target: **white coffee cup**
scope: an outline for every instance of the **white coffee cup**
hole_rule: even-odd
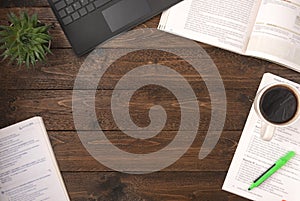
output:
[[[299,90],[295,87],[289,84],[283,83],[277,83],[275,84],[271,84],[264,87],[258,92],[254,101],[254,108],[257,114],[261,121],[261,129],[260,133],[262,139],[267,141],[271,140],[277,127],[286,127],[291,125],[299,119],[300,115],[300,94]],[[267,108],[267,104],[269,103],[273,105],[273,112],[283,113],[282,116],[288,116],[288,115],[284,113],[287,110],[280,111],[283,103],[286,107],[290,105],[289,109],[292,111],[288,111],[290,117],[286,121],[278,122],[273,121],[269,118],[267,116],[264,108]],[[280,89],[289,90],[285,92],[290,96],[285,97],[284,94],[280,99],[285,99],[277,102],[273,101],[276,99],[270,99],[271,95],[273,95]],[[277,110],[279,111],[274,111],[275,103],[278,105]],[[275,116],[277,115],[272,115]],[[282,118],[284,117],[279,117]]]

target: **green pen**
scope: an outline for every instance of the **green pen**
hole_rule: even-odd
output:
[[[249,191],[256,187],[257,187],[261,184],[278,170],[288,162],[291,158],[295,156],[296,153],[293,151],[289,151],[286,155],[277,160],[273,166],[272,166],[267,170],[260,176],[254,181],[248,189]]]

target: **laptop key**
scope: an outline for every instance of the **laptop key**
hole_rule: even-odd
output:
[[[92,11],[95,10],[95,8],[93,4],[90,4],[86,6],[86,7],[89,13],[90,12]]]
[[[79,10],[80,15],[83,16],[87,14],[87,10],[84,8],[83,8]]]
[[[74,12],[72,15],[73,20],[77,20],[80,16],[78,12]]]
[[[80,3],[84,6],[88,4],[89,3],[88,0],[80,0]]]
[[[81,4],[79,2],[75,2],[73,5],[73,7],[75,10],[79,10],[81,8]]]
[[[62,18],[66,16],[68,14],[64,11],[66,10],[60,10],[62,11],[58,11],[60,12],[58,13],[61,18],[62,16]]]
[[[66,6],[66,3],[63,1],[61,1],[55,4],[55,8],[58,10],[60,10]]]
[[[73,21],[71,17],[69,16],[66,17],[62,19],[62,20],[64,24],[64,25],[68,25],[69,24]]]
[[[65,2],[69,5],[75,1],[73,0],[65,0]]]
[[[66,8],[66,12],[69,14],[73,12],[74,10],[72,6],[70,6]]]
[[[60,0],[52,0],[53,3],[55,3],[59,1]]]
[[[94,4],[96,8],[98,8],[103,5],[112,0],[97,0],[93,2],[95,3]]]

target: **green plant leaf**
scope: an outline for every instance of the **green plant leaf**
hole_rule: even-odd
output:
[[[47,34],[43,33],[39,33],[35,35],[36,37],[49,41],[51,40],[51,37]]]
[[[39,44],[36,46],[39,51],[40,52],[45,53],[45,49],[43,48],[41,44]]]
[[[20,14],[20,18],[24,20],[20,20],[21,27],[24,28],[24,27],[27,22],[28,17],[26,13],[25,12],[21,12]]]
[[[0,50],[6,49],[6,44],[1,44],[0,46]]]
[[[47,47],[49,46],[43,45],[44,50],[48,53],[52,54],[51,50]]]
[[[2,31],[7,31],[11,29],[11,26],[8,26],[0,25],[0,31],[1,29],[0,34]],[[5,33],[6,32],[4,32],[4,33]]]
[[[31,24],[34,26],[32,27],[37,27],[38,21],[38,17],[36,13],[34,13],[31,17]]]
[[[13,26],[18,26],[19,22],[18,17],[13,13],[9,13],[8,15],[9,21],[13,24],[15,25]]]
[[[0,55],[3,57],[2,61],[6,60],[8,58],[8,54],[7,56],[6,52],[4,52]]]
[[[12,49],[15,45],[17,42],[16,40],[13,40],[9,45],[8,49]]]
[[[34,66],[36,62],[36,60],[33,52],[30,52],[31,65],[32,64]]]
[[[32,32],[37,33],[46,33],[48,29],[48,27],[46,26],[42,26],[34,28],[34,31]]]
[[[41,56],[44,61],[45,57],[46,52],[41,45],[37,45],[36,48],[38,50],[36,50]]]
[[[41,61],[42,59],[40,56],[40,55],[37,48],[35,47],[34,46],[33,51],[37,60]]]
[[[18,56],[18,54],[13,54],[12,56],[11,54],[10,63],[12,63],[15,59],[16,61],[16,59]]]
[[[48,42],[48,41],[40,38],[36,38],[35,40],[40,43],[43,44],[45,43],[46,45]]]
[[[25,63],[28,68],[30,65],[30,57],[28,53],[26,56],[26,62]]]

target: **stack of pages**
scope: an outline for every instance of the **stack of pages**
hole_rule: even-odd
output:
[[[265,141],[260,138],[260,121],[253,107],[252,107],[240,140],[223,186],[223,190],[225,190],[252,200],[261,201],[280,201],[284,200],[289,201],[300,201],[300,196],[299,190],[300,184],[300,120],[288,127],[277,128],[273,138],[271,141]],[[295,151],[296,155],[284,166],[275,173],[258,187],[250,191],[248,189],[254,180],[264,173],[268,169],[281,157],[285,155],[289,151]],[[259,88],[275,83],[288,83],[300,89],[299,85],[282,78],[269,73],[266,73],[263,78]]]
[[[68,201],[70,200],[58,167],[49,139],[41,117],[35,117],[8,127],[0,129],[0,201]]]
[[[241,54],[251,56],[257,57],[279,63],[292,69],[300,72],[300,0],[213,0],[185,0],[164,12],[161,18],[158,29],[195,40],[209,44]]]

